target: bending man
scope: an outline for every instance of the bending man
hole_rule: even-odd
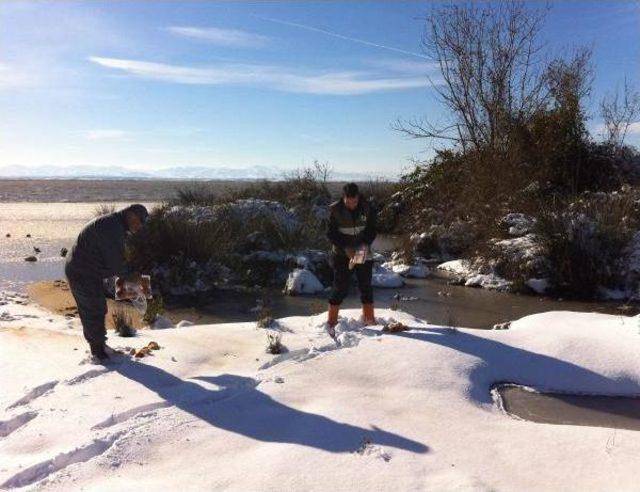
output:
[[[87,224],[80,233],[67,260],[65,271],[71,291],[76,302],[84,336],[90,346],[92,356],[102,361],[107,361],[105,316],[107,312],[107,305],[103,287],[103,279],[115,276],[132,278],[136,276],[127,266],[125,258],[125,241],[128,233],[133,234],[139,231],[147,220],[148,214],[147,210],[143,205],[135,204],[117,212],[96,218]]]
[[[328,322],[329,332],[332,337],[336,334],[334,328],[338,320],[339,307],[347,295],[352,271],[355,271],[360,292],[363,311],[363,319],[366,324],[375,324],[372,281],[372,271],[373,265],[370,246],[376,236],[376,213],[372,206],[360,195],[358,187],[355,183],[350,183],[344,186],[342,198],[331,205],[327,236],[332,244],[334,278],[332,291],[329,299],[328,316]]]

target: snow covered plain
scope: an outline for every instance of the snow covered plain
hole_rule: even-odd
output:
[[[509,330],[486,331],[437,327],[400,312],[379,310],[380,323],[394,318],[412,329],[396,334],[383,334],[380,326],[363,328],[355,310],[344,310],[338,330],[338,345],[323,332],[323,315],[278,320],[288,352],[274,357],[265,353],[266,335],[253,322],[139,331],[139,337],[126,339],[109,335],[112,347],[141,347],[154,339],[162,348],[151,357],[137,360],[121,355],[108,367],[90,365],[77,324],[23,302],[19,297],[3,296],[0,313],[0,489],[93,490],[214,490],[638,490],[637,458],[640,454],[640,432],[597,428],[539,424],[517,420],[504,414],[492,396],[491,387],[498,382],[520,383],[544,391],[640,396],[640,337],[636,318],[583,313],[553,312],[527,317],[512,323]]]

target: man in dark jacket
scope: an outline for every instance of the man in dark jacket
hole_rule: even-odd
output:
[[[331,205],[327,236],[333,246],[332,251],[334,274],[333,286],[329,300],[328,315],[328,325],[330,335],[335,336],[335,326],[338,320],[339,307],[346,296],[348,291],[352,270],[355,271],[361,296],[363,311],[363,319],[366,324],[375,324],[372,281],[372,272],[373,264],[370,247],[376,236],[376,213],[372,206],[359,194],[358,186],[354,183],[349,183],[343,187],[343,198]]]
[[[92,356],[102,361],[109,359],[106,350],[106,339],[105,316],[107,312],[107,305],[103,287],[103,279],[114,276],[134,278],[136,275],[128,268],[125,258],[125,241],[128,233],[134,234],[142,228],[148,217],[147,209],[142,205],[136,204],[114,213],[101,216],[88,223],[80,233],[67,259],[65,270],[71,291],[76,301],[84,335],[90,346]]]

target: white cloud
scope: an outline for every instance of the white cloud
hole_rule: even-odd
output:
[[[640,121],[632,123],[631,123],[627,131],[628,135],[640,135]]]
[[[98,57],[90,57],[89,60],[101,66],[122,71],[142,78],[187,84],[224,85],[242,85],[263,87],[290,92],[315,94],[346,95],[362,94],[383,91],[408,89],[426,87],[425,77],[409,76],[388,76],[367,72],[348,71],[318,72],[304,72],[283,67],[247,64],[225,64],[212,67],[193,67],[135,60]]]
[[[83,137],[89,140],[123,140],[129,138],[131,135],[131,133],[127,131],[118,129],[93,129],[81,132]]]
[[[371,60],[367,62],[370,66],[380,68],[399,73],[412,74],[419,74],[426,75],[438,70],[438,64],[434,62],[409,60],[392,58]]]
[[[269,37],[234,29],[225,29],[210,27],[205,28],[186,26],[171,26],[166,29],[174,34],[184,37],[222,46],[249,48],[258,48],[267,45],[270,41]]]

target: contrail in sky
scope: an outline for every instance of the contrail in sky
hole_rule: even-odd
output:
[[[254,17],[263,20],[271,22],[294,27],[324,34],[333,37],[357,43],[368,46],[387,50],[424,59],[429,59],[427,56],[417,53],[393,47],[383,45],[360,39],[347,36],[323,29],[303,24],[266,17],[255,15],[251,15]]]

